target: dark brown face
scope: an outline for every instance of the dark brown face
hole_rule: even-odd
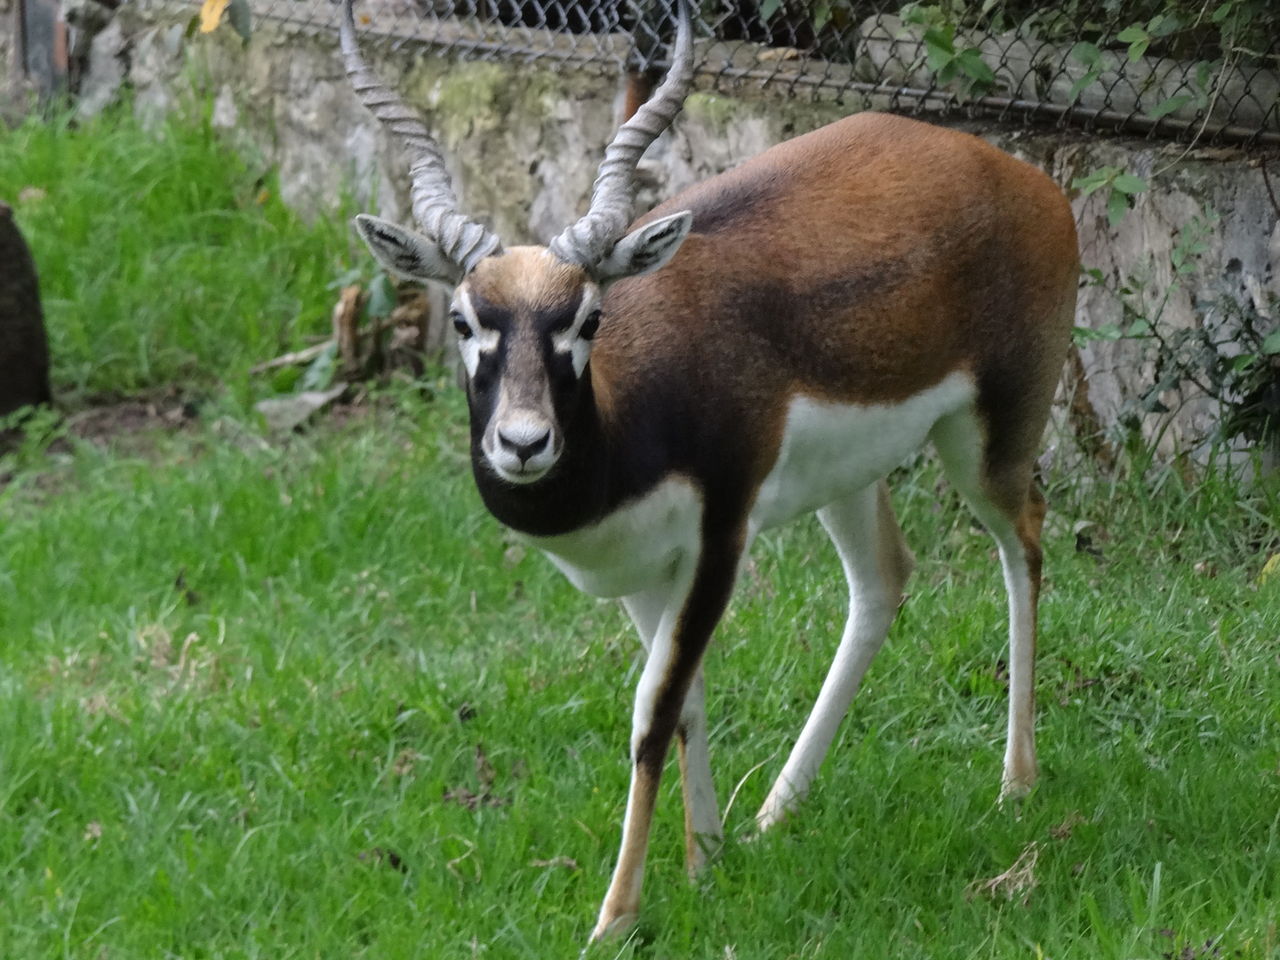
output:
[[[576,403],[600,318],[601,288],[579,267],[565,264],[541,247],[516,247],[481,261],[455,291],[451,312],[466,373],[473,434],[478,437],[485,464],[499,477],[513,484],[531,484],[544,477],[559,459],[565,442],[563,426]]]

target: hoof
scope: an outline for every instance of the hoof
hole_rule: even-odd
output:
[[[611,917],[601,917],[591,935],[588,943],[588,947],[595,944],[617,940],[629,933],[635,926],[638,920],[638,913],[624,913]]]
[[[1036,778],[1034,774],[1026,777],[1007,778],[1003,780],[998,800],[1001,805],[1008,802],[1021,800],[1031,793],[1035,785]]]
[[[775,800],[771,796],[764,804],[755,817],[756,828],[755,837],[784,822],[792,815],[797,804],[795,799],[784,802]]]
[[[698,834],[692,844],[686,848],[686,869],[689,879],[695,881],[699,879],[707,867],[719,857],[723,850],[724,844],[723,834]]]

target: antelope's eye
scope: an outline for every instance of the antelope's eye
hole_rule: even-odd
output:
[[[453,325],[459,336],[465,339],[472,336],[472,331],[469,325],[462,315],[456,312],[454,312],[449,315]]]
[[[601,318],[601,310],[594,310],[582,323],[579,334],[582,338],[589,341],[593,339],[597,332]]]

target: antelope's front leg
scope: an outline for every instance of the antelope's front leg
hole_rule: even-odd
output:
[[[704,546],[693,577],[684,572],[677,580],[678,584],[655,632],[636,692],[631,739],[632,773],[619,856],[591,938],[592,942],[624,932],[633,924],[638,914],[648,841],[662,769],[707,644],[730,596],[741,540],[736,538],[715,548]],[[695,778],[701,778],[705,761],[705,728],[693,734],[704,746],[703,753],[692,759],[700,766]],[[701,705],[701,688],[696,691]]]
[[[694,675],[681,712],[676,731],[685,819],[686,866],[693,879],[722,843],[723,831],[710,765],[703,670],[699,668]],[[658,588],[626,597],[623,604],[634,623],[646,653],[651,651],[664,614],[672,603],[671,588]]]

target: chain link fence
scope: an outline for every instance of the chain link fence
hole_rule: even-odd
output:
[[[693,0],[697,8],[699,73],[705,85],[729,93],[753,86],[783,95],[909,112],[982,114],[1194,141],[1280,144],[1280,3],[1267,0],[944,0],[932,4],[883,0]],[[428,49],[468,58],[541,61],[614,72],[624,68],[639,82],[660,74],[674,25],[674,0],[362,0],[355,11],[365,44]],[[335,33],[338,7],[333,0],[234,0],[256,25],[272,23],[290,33]]]

